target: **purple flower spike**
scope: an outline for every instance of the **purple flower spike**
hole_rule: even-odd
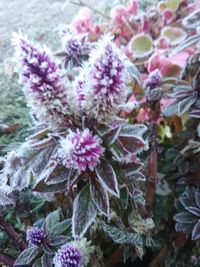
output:
[[[17,59],[19,63],[18,67],[19,79],[20,82],[23,86],[23,90],[27,100],[28,104],[32,109],[33,113],[38,120],[45,122],[53,121],[55,124],[59,124],[67,113],[69,109],[67,99],[67,93],[62,83],[61,77],[59,69],[56,64],[49,56],[45,50],[32,45],[30,41],[24,37],[20,35],[16,35],[14,40],[16,47],[16,53]]]
[[[157,70],[152,71],[149,75],[146,81],[145,82],[145,87],[150,87],[148,88],[153,89],[159,87],[161,85],[163,78],[162,73],[158,70],[160,69],[155,69]]]
[[[91,53],[89,62],[89,66],[86,73],[87,92],[86,97],[84,104],[84,107],[89,117],[94,118],[99,122],[107,122],[112,120],[113,115],[116,115],[120,105],[124,102],[125,98],[125,74],[126,70],[125,65],[125,59],[114,43],[112,43],[110,39],[106,39],[99,42],[98,48]]]
[[[65,50],[68,54],[68,55],[72,57],[76,57],[81,54],[81,48],[82,46],[80,42],[78,42],[78,40],[74,38],[72,38],[68,40],[65,45]]]
[[[56,267],[81,267],[81,265],[82,257],[80,252],[79,249],[73,246],[68,244],[61,247],[56,254],[53,261]]]
[[[89,54],[91,48],[91,44],[87,41],[85,36],[81,35],[74,36],[74,34],[73,33],[69,33],[64,36],[62,41],[64,50],[66,51],[69,57],[79,59],[77,58]]]
[[[27,241],[29,242],[29,246],[30,245],[40,246],[45,240],[47,236],[44,230],[45,229],[41,229],[37,227],[32,227],[28,229],[26,234],[27,236]]]
[[[67,167],[71,167],[79,170],[80,171],[85,171],[87,167],[92,170],[93,170],[95,166],[99,163],[100,157],[103,155],[104,149],[101,145],[101,141],[98,136],[93,136],[89,130],[85,129],[84,131],[71,132],[66,138],[62,139],[60,143],[61,145],[60,151],[60,155],[62,159],[63,164],[67,166]]]

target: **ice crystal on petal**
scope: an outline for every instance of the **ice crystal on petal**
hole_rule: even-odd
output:
[[[61,75],[58,67],[54,61],[50,57],[46,50],[33,45],[28,39],[20,34],[14,34],[14,44],[16,47],[16,58],[18,62],[19,81],[23,86],[23,90],[27,100],[28,104],[32,110],[33,115],[39,120],[43,122],[49,122],[55,124],[60,124],[65,118],[69,111],[67,96],[67,90],[64,86],[62,82]]]
[[[29,243],[29,245],[32,245],[39,246],[44,242],[46,238],[46,234],[44,230],[45,229],[41,229],[37,227],[32,227],[27,230],[27,240]]]
[[[62,163],[68,167],[70,167],[80,170],[78,171],[83,171],[87,168],[93,170],[93,169],[98,163],[104,151],[104,149],[101,145],[101,141],[98,136],[94,136],[87,128],[83,131],[78,130],[75,132],[71,132],[65,137],[67,138],[63,138],[60,142],[61,147],[59,151],[59,154],[62,159]]]
[[[94,118],[99,122],[108,122],[112,120],[112,116],[116,114],[118,110],[120,105],[124,102],[126,94],[125,89],[125,76],[126,70],[125,63],[125,58],[121,54],[121,52],[116,46],[109,38],[105,38],[99,42],[96,49],[91,53],[90,58],[88,65],[86,69],[86,85],[87,89],[84,103],[83,107],[85,108],[86,112],[89,117]]]

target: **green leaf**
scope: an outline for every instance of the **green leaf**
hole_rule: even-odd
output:
[[[59,210],[54,210],[56,211],[51,212],[47,217],[45,221],[45,227],[50,230],[52,230],[52,229],[55,225],[56,224],[59,222],[60,218]]]
[[[21,253],[16,260],[14,264],[14,266],[18,266],[30,264],[38,255],[41,251],[40,248],[36,247],[31,247],[29,248],[28,248],[21,252]]]
[[[193,96],[192,96],[190,97],[189,97],[181,101],[179,101],[178,106],[178,114],[181,115],[185,113],[194,103],[195,101],[196,103],[197,98]]]
[[[178,110],[178,102],[174,102],[176,103],[173,103],[164,109],[163,114],[164,116],[169,117],[170,117],[176,114]]]
[[[143,240],[141,236],[139,234],[130,232],[131,231],[124,231],[116,227],[108,225],[104,223],[103,224],[103,229],[106,234],[116,243],[125,244],[129,244],[133,245],[142,246],[143,244]]]
[[[42,267],[41,258],[37,259],[37,261],[31,266],[34,267]]]
[[[147,131],[147,127],[145,125],[141,124],[136,124],[132,125],[127,125],[122,128],[120,132],[120,135],[133,136],[138,136],[142,135]]]
[[[45,253],[42,257],[41,259],[42,267],[47,267],[48,265],[48,267],[52,266],[53,262],[52,261],[52,255]]]
[[[132,39],[129,44],[129,47],[132,52],[133,52],[133,56],[136,58],[142,58],[147,56],[152,52],[153,48],[153,41],[151,37],[147,34],[141,33],[143,34],[138,34],[132,38]]]
[[[70,237],[69,236],[59,235],[55,235],[57,236],[53,236],[50,241],[50,246],[52,247],[57,246],[57,247],[62,245],[69,241],[70,239]]]
[[[52,228],[52,232],[56,235],[58,235],[62,233],[66,230],[71,226],[71,219],[67,219],[61,222],[56,223]]]
[[[72,233],[74,238],[81,237],[84,235],[96,217],[97,211],[96,207],[93,202],[90,195],[89,185],[87,184],[81,191],[77,196],[75,200],[74,199],[73,207],[72,226]]]

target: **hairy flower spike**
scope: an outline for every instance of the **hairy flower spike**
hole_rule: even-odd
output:
[[[35,117],[39,120],[43,122],[50,122],[56,124],[63,122],[64,118],[68,113],[69,109],[67,98],[67,92],[62,83],[60,72],[56,64],[49,56],[46,51],[35,46],[26,38],[20,35],[15,35],[14,43],[16,47],[16,56],[19,63],[18,65],[19,81],[23,86],[23,90],[27,100],[28,104],[31,108]]]
[[[79,250],[77,248],[67,244],[61,247],[56,254],[55,258],[54,259],[54,263],[56,267],[81,267],[81,254]]]
[[[90,241],[86,241],[88,240],[85,238],[83,238],[79,240],[73,241],[62,246],[55,255],[53,259],[53,263],[55,264],[55,267],[87,267],[90,259],[91,253],[93,253],[94,248],[91,245]]]
[[[79,170],[80,171],[85,171],[87,167],[88,168],[92,170],[98,163],[104,151],[104,149],[101,145],[101,141],[98,136],[93,136],[89,130],[85,128],[85,130],[81,132],[82,131],[77,130],[77,132],[70,132],[68,136],[60,141],[61,148],[60,149],[60,155],[62,159],[62,163],[68,167],[71,167]]]
[[[45,240],[47,235],[46,234],[44,230],[45,229],[41,229],[37,227],[32,227],[27,230],[27,241],[29,242],[29,246],[30,245],[40,246]]]
[[[153,89],[160,86],[162,82],[163,78],[162,73],[158,70],[160,69],[155,69],[157,70],[152,71],[149,75],[146,81],[145,82],[145,86],[151,88],[149,89]]]
[[[125,97],[125,75],[126,69],[123,61],[125,60],[121,55],[121,53],[115,45],[109,40],[106,39],[99,42],[99,45],[96,50],[91,53],[90,57],[89,64],[86,75],[86,84],[87,90],[84,103],[84,107],[89,117],[94,118],[99,122],[108,122],[112,120],[112,116],[117,114],[118,109],[120,104],[124,103]]]

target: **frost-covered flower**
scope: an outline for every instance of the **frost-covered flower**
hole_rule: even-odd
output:
[[[86,68],[86,93],[84,102],[83,107],[86,111],[87,115],[91,118],[95,118],[99,122],[107,122],[111,120],[113,115],[116,115],[120,105],[124,102],[126,93],[125,90],[125,73],[126,75],[125,59],[122,55],[122,53],[110,39],[111,38],[105,38],[100,41],[95,50],[91,53],[88,68]]]
[[[58,266],[63,267],[81,267],[81,254],[79,250],[77,248],[70,245],[65,245],[60,248],[62,249],[59,249],[56,255],[55,265],[58,267]]]
[[[44,230],[45,229],[41,229],[37,227],[32,227],[28,229],[26,234],[27,236],[27,241],[29,242],[29,246],[30,245],[40,246],[45,240],[47,236]]]
[[[18,62],[19,81],[23,86],[23,90],[27,100],[28,104],[31,108],[34,116],[39,120],[43,122],[50,122],[56,124],[63,122],[64,118],[69,112],[69,108],[67,98],[67,90],[64,86],[62,82],[61,75],[58,67],[54,61],[50,57],[46,50],[33,45],[28,39],[20,34],[15,34],[13,40],[16,47],[16,58]]]
[[[156,69],[150,73],[146,81],[145,82],[145,86],[151,88],[149,89],[153,89],[160,86],[162,82],[163,78],[163,76],[161,72],[160,73],[159,69]]]
[[[62,159],[62,163],[68,167],[71,167],[80,171],[82,171],[86,170],[86,168],[93,170],[95,166],[99,163],[100,158],[102,155],[104,151],[104,149],[101,145],[101,141],[98,136],[94,135],[87,129],[83,131],[78,130],[75,132],[70,132],[66,137],[66,138],[61,139],[60,143],[61,147],[59,151],[59,155]]]
[[[86,41],[86,36],[82,35],[72,36],[72,34],[66,34],[63,38],[62,43],[63,41],[63,47],[65,51],[68,55],[69,56],[73,58],[77,58],[86,55],[88,55],[90,50],[90,45],[88,41]]]
[[[64,245],[59,249],[55,256],[53,260],[53,262],[55,265],[55,267],[82,267],[87,266],[88,262],[89,264],[90,255],[93,251],[93,247],[91,247],[90,242],[88,242],[84,237],[83,239],[71,242]]]
[[[85,92],[86,84],[84,75],[79,75],[75,80],[73,83],[74,100],[75,105],[74,106],[74,107],[78,113],[81,111],[82,111],[83,105],[83,103],[85,99]]]

